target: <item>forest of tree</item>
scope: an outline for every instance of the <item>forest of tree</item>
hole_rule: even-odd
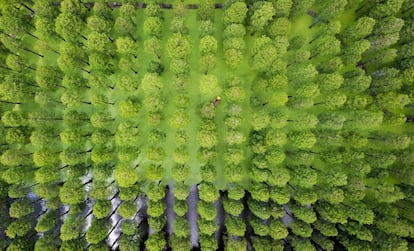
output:
[[[245,251],[297,250],[414,251],[414,0],[121,0],[117,1],[93,0],[8,0],[0,3],[0,249],[8,251],[141,250],[213,250]]]

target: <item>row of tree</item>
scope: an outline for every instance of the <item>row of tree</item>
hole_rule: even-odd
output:
[[[342,14],[348,1],[280,1],[256,2],[248,8],[246,3],[237,1],[226,6],[223,48],[248,52],[243,56],[261,76],[250,88],[236,77],[223,84],[213,72],[217,49],[222,44],[214,37],[211,4],[200,7],[200,52],[204,75],[200,78],[200,93],[208,101],[223,87],[224,102],[216,107],[206,102],[199,112],[202,119],[198,136],[202,182],[199,186],[198,222],[201,247],[214,247],[218,244],[213,236],[218,229],[214,201],[219,199],[216,167],[224,163],[223,172],[229,185],[222,199],[226,214],[226,249],[236,249],[251,241],[255,250],[266,249],[270,245],[282,248],[281,239],[298,250],[310,249],[314,246],[329,250],[339,247],[380,250],[394,248],[406,250],[413,235],[412,194],[413,181],[410,106],[412,98],[412,7],[407,0],[361,3],[354,24],[342,27],[336,18]],[[137,76],[142,71],[139,61],[136,9],[130,4],[123,4],[116,19],[104,1],[96,1],[91,13],[83,5],[65,0],[59,10],[48,1],[36,1],[33,6],[12,2],[1,9],[3,51],[1,96],[2,128],[1,171],[3,196],[8,213],[3,228],[8,237],[3,245],[11,250],[21,248],[76,250],[88,245],[91,250],[107,250],[106,238],[121,224],[123,233],[118,241],[120,248],[128,250],[145,240],[137,222],[141,190],[148,195],[149,225],[156,233],[150,235],[147,248],[159,250],[168,242],[171,247],[189,246],[189,228],[185,218],[189,188],[184,182],[189,176],[189,151],[186,147],[190,117],[185,109],[193,97],[188,96],[189,55],[195,45],[190,41],[182,10],[178,9],[171,26],[173,33],[167,40],[166,47],[177,93],[173,117],[167,122],[176,130],[173,175],[177,183],[174,188],[175,204],[174,234],[167,238],[162,231],[165,225],[165,189],[159,183],[165,175],[163,142],[167,136],[157,128],[162,122],[164,84],[161,76],[163,68],[162,40],[163,18],[156,4],[147,3],[147,17],[143,24],[145,50],[151,61],[140,82]],[[314,19],[312,38],[289,37],[289,18],[309,10]],[[147,150],[140,147],[141,124],[150,124]],[[216,124],[216,110],[225,109],[225,131]],[[247,171],[250,183],[245,187],[244,160],[249,160],[252,153],[252,160]],[[279,219],[287,214],[295,219],[286,228]],[[150,163],[144,169],[139,162],[143,149]],[[30,190],[42,199],[31,201],[25,197]],[[250,97],[252,114],[250,119],[244,105]],[[222,145],[230,150],[218,155],[217,147]],[[251,47],[245,45],[245,38],[250,35]],[[248,218],[240,216],[243,211],[250,212]],[[146,123],[137,119],[147,115]],[[136,91],[143,90],[144,98]],[[223,132],[223,145],[219,136]]]

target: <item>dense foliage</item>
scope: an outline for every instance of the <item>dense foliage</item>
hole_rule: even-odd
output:
[[[238,0],[161,1],[153,0],[136,1],[15,0],[0,2],[0,250],[163,250],[164,246],[176,250],[262,250],[414,250],[414,2],[410,0],[277,0],[246,1]]]

